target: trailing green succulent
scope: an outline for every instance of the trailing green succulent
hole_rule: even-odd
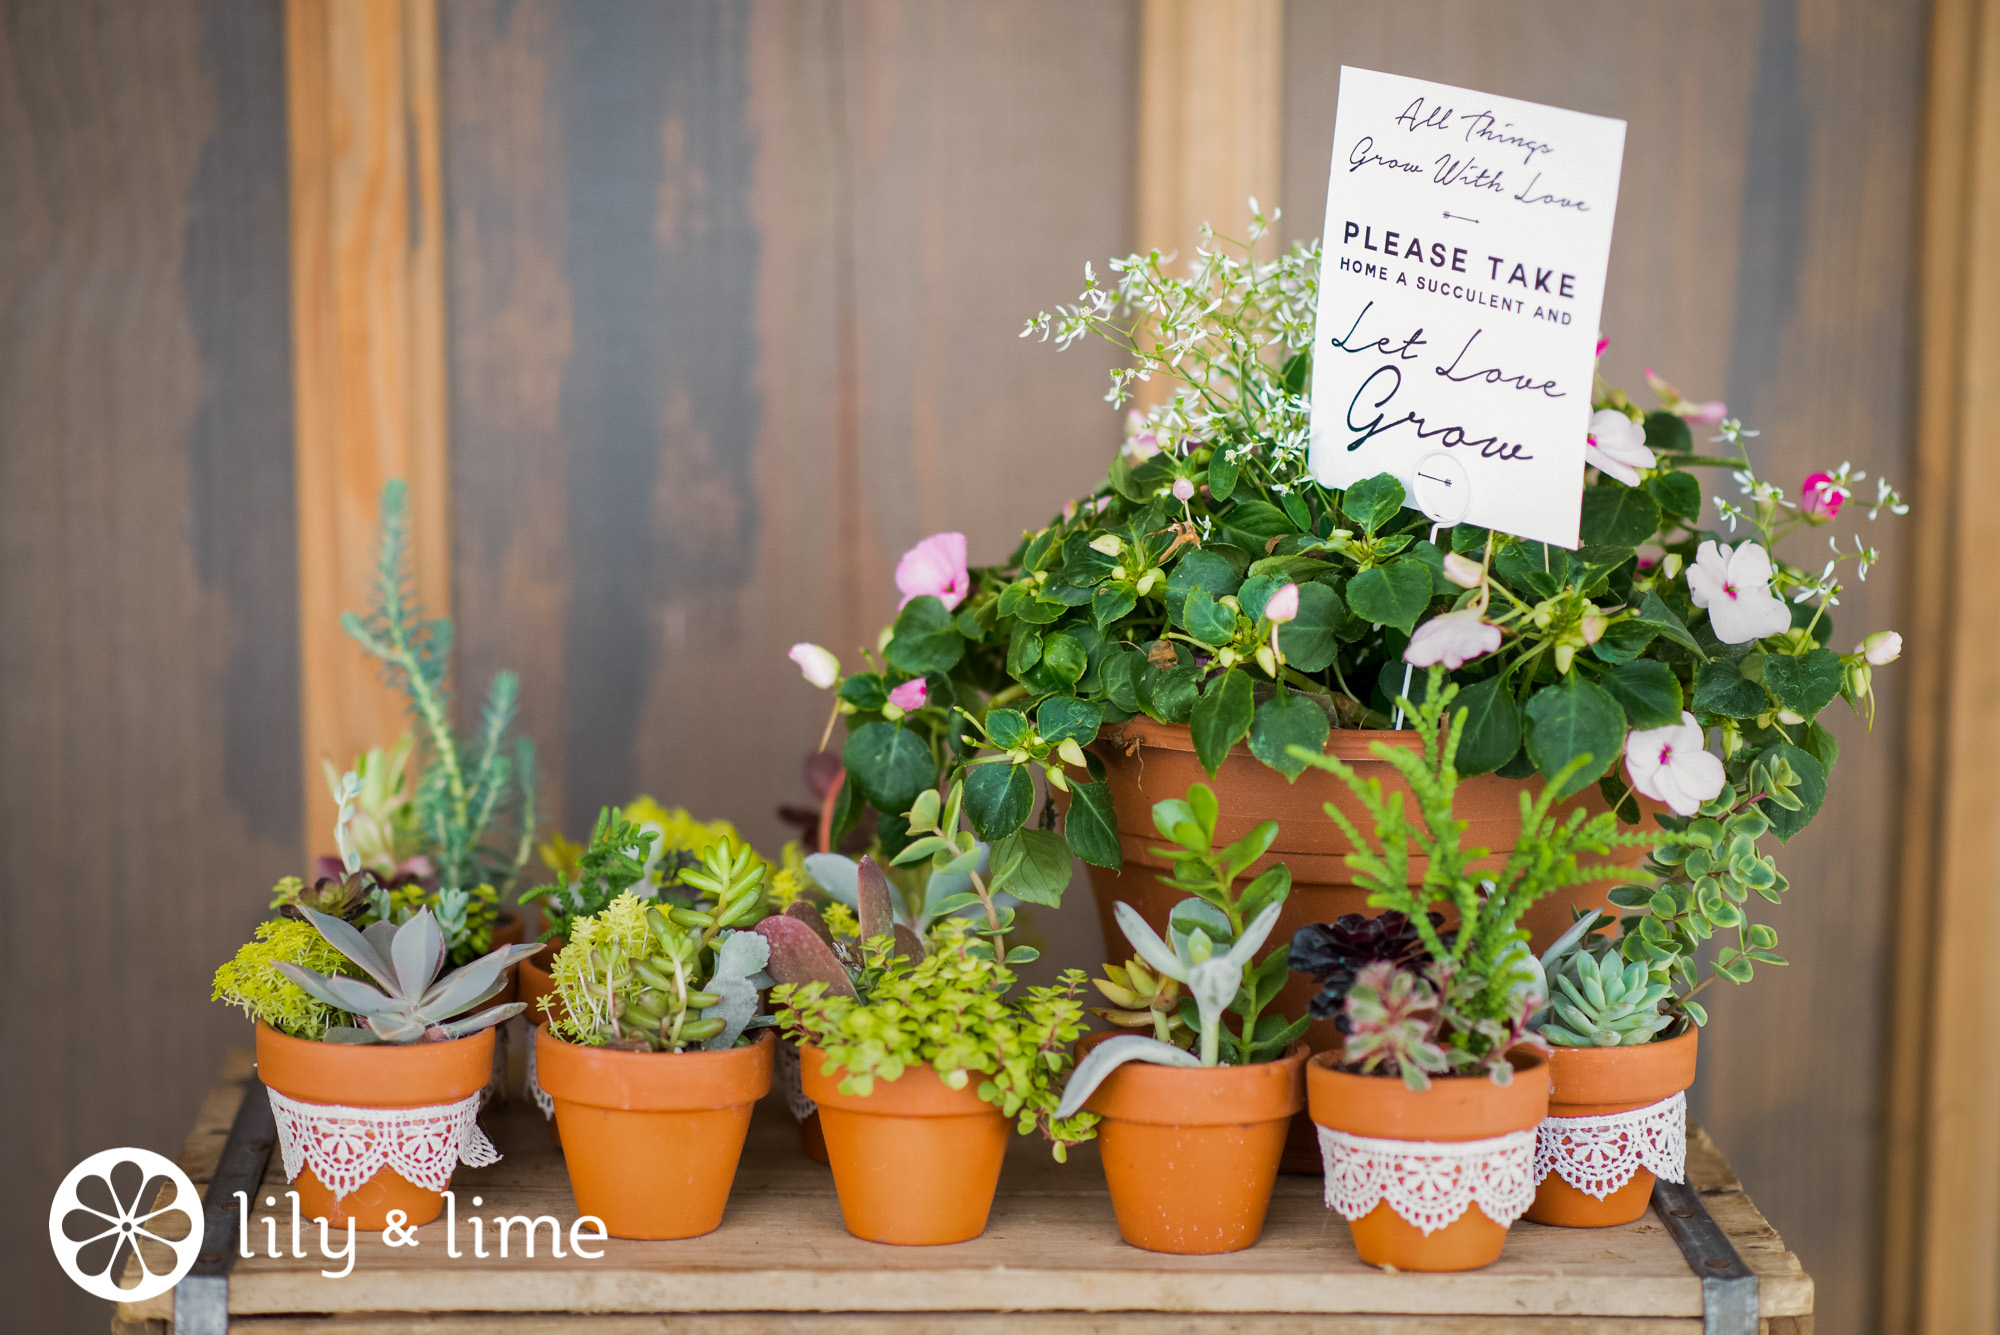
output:
[[[1541,959],[1548,986],[1548,1006],[1534,1023],[1545,1039],[1559,1047],[1616,1047],[1648,1043],[1679,1020],[1661,1004],[1670,997],[1670,984],[1664,968],[1650,968],[1645,960],[1621,960],[1612,942],[1587,937],[1600,915],[1595,910],[1583,916]]]
[[[826,1050],[826,1073],[844,1070],[841,1091],[866,1097],[877,1079],[894,1081],[910,1068],[928,1065],[950,1088],[965,1089],[977,1076],[976,1095],[1014,1120],[1021,1135],[1039,1130],[1053,1142],[1056,1159],[1065,1159],[1067,1146],[1094,1137],[1095,1115],[1057,1116],[1062,1079],[1070,1064],[1070,1046],[1085,1028],[1081,970],[1066,970],[1056,986],[1029,988],[1018,1001],[1004,996],[1017,980],[965,918],[946,918],[933,928],[929,952],[916,961],[898,949],[898,937],[879,933],[866,940],[860,986],[834,987],[824,980],[775,986],[771,998],[786,1036]]]
[[[359,1025],[332,1025],[323,1034],[324,1041],[355,1044],[444,1041],[466,1037],[521,1013],[526,1007],[518,1001],[467,1014],[502,990],[506,983],[506,968],[538,950],[534,945],[509,945],[445,974],[446,939],[432,914],[423,908],[404,924],[378,922],[361,931],[340,918],[302,908],[306,921],[341,955],[380,986],[375,988],[347,973],[326,973],[281,960],[273,966],[315,999],[359,1019]]]
[[[646,882],[646,865],[659,835],[626,818],[616,807],[601,808],[587,847],[576,857],[574,875],[536,887],[520,896],[522,905],[539,902],[548,925],[539,937],[542,941],[567,937],[571,921],[599,914],[622,893]]]
[[[327,785],[336,802],[353,805],[354,813],[348,829],[361,866],[386,882],[408,871],[423,875],[430,871],[429,860],[420,854],[422,838],[407,767],[416,740],[406,732],[390,749],[372,748],[357,758],[351,770],[359,785],[351,794],[347,790],[347,776],[336,769],[330,760],[322,760]]]
[[[1266,819],[1251,829],[1243,838],[1221,849],[1214,846],[1219,803],[1211,787],[1197,782],[1189,787],[1185,799],[1168,799],[1155,804],[1152,815],[1156,830],[1176,847],[1151,849],[1154,854],[1173,858],[1173,876],[1160,878],[1163,883],[1212,905],[1225,915],[1232,935],[1240,934],[1268,905],[1282,902],[1290,892],[1291,874],[1287,865],[1279,862],[1258,876],[1238,893],[1234,884],[1270,847],[1280,830],[1276,821]]]
[[[533,743],[510,735],[518,706],[518,679],[511,671],[495,674],[475,737],[462,738],[452,722],[449,671],[452,625],[448,619],[425,620],[415,598],[409,559],[409,520],[406,488],[399,479],[384,485],[379,504],[379,545],[373,605],[367,617],[349,613],[342,618],[343,629],[380,663],[387,683],[404,694],[422,730],[429,752],[413,793],[413,819],[440,885],[452,888],[491,882],[503,897],[510,896],[532,849],[536,820]]]
[[[316,1041],[324,1038],[329,1028],[344,1021],[344,1011],[321,1000],[287,976],[278,966],[291,965],[330,975],[355,973],[354,967],[303,917],[282,917],[257,924],[253,940],[240,948],[232,959],[219,966],[214,976],[211,999],[236,1007],[252,1018],[288,1036]]]
[[[697,1046],[710,1051],[734,1046],[756,1018],[759,989],[770,984],[764,972],[770,953],[765,939],[754,931],[732,930],[757,905],[739,880],[722,877],[716,912],[645,903],[628,888],[599,913],[570,920],[568,943],[556,957],[551,973],[562,1004],[545,1003],[552,1032],[577,1044],[637,1051],[678,1052]]]

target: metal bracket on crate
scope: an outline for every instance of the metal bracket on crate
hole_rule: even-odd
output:
[[[273,1110],[262,1083],[253,1075],[247,1080],[242,1098],[205,1195],[203,1244],[192,1269],[174,1289],[174,1335],[226,1335],[228,1327],[228,1272],[239,1250],[237,1192],[255,1197],[277,1139]]]
[[[1703,1287],[1703,1335],[1757,1335],[1759,1324],[1759,1282],[1703,1205],[1698,1191],[1690,1184],[1656,1180],[1651,1203]]]

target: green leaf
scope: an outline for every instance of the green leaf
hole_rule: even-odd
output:
[[[1035,792],[1033,780],[1027,765],[981,764],[970,768],[965,774],[964,809],[979,837],[990,843],[1019,829],[1033,809]]]
[[[1799,656],[1773,655],[1766,658],[1763,671],[1763,684],[1780,705],[1810,720],[1838,694],[1843,672],[1839,656],[1822,646]]]
[[[1357,615],[1376,625],[1391,626],[1409,635],[1430,600],[1433,586],[1429,572],[1422,563],[1414,560],[1400,560],[1356,574],[1347,584],[1345,598],[1348,607]]]
[[[1024,828],[993,843],[988,864],[994,869],[989,889],[1009,894],[1022,901],[1057,908],[1074,870],[1070,850],[1062,837],[1052,832]]]
[[[1235,490],[1240,472],[1240,462],[1229,457],[1228,446],[1219,444],[1215,449],[1208,464],[1207,483],[1212,503],[1226,502]]]
[[[1064,819],[1063,835],[1070,850],[1088,864],[1115,869],[1122,867],[1122,853],[1117,831],[1117,822],[1108,784],[1104,782],[1080,783],[1072,782],[1070,807]]]
[[[945,674],[962,660],[965,643],[950,614],[936,596],[922,595],[911,600],[897,616],[886,657],[890,665],[914,675],[935,671]]]
[[[1641,620],[1628,619],[1613,623],[1591,648],[1592,655],[1601,661],[1612,664],[1626,663],[1637,657],[1660,633],[1659,628]]]
[[[1612,481],[1586,488],[1582,504],[1580,531],[1583,542],[1590,545],[1613,545],[1635,547],[1653,537],[1659,527],[1661,516],[1659,504],[1645,489],[1625,486]]]
[[[1341,504],[1342,513],[1366,533],[1371,535],[1397,514],[1404,504],[1405,492],[1403,485],[1394,475],[1385,472],[1359,482],[1346,491]]]
[[[1680,617],[1654,592],[1648,591],[1640,605],[1639,619],[1645,624],[1657,628],[1660,633],[1689,649],[1704,659],[1708,657]]]
[[[1282,365],[1279,375],[1279,381],[1288,394],[1304,394],[1310,382],[1312,355],[1310,348],[1292,354]]]
[[[1550,782],[1577,757],[1587,754],[1591,760],[1570,778],[1557,793],[1558,799],[1571,796],[1606,772],[1621,754],[1626,722],[1618,702],[1602,688],[1573,674],[1563,684],[1544,688],[1533,695],[1525,708],[1529,724],[1526,747],[1537,771]]]
[[[1234,592],[1241,586],[1242,577],[1234,565],[1222,556],[1203,549],[1195,549],[1182,554],[1169,574],[1164,597],[1169,616],[1178,624],[1185,599],[1193,588],[1202,587],[1215,600]]]
[[[1299,608],[1297,618],[1278,629],[1279,646],[1289,664],[1302,672],[1313,673],[1322,671],[1334,661],[1341,644],[1337,633],[1350,619],[1339,594],[1325,583],[1309,582],[1299,585]]]
[[[1694,447],[1692,434],[1685,420],[1673,413],[1662,410],[1654,410],[1646,414],[1644,420],[1645,442],[1648,448],[1664,453],[1692,453]]]
[[[1323,749],[1330,731],[1330,724],[1325,712],[1305,696],[1284,692],[1256,707],[1249,737],[1249,749],[1258,760],[1294,780],[1305,767],[1306,762],[1289,755],[1287,748],[1296,745],[1316,754]]]
[[[1252,681],[1245,672],[1232,668],[1211,681],[1199,701],[1195,703],[1189,720],[1196,755],[1211,778],[1215,775],[1231,747],[1247,733],[1253,721],[1254,710]]]
[[[1744,678],[1734,663],[1718,659],[1703,663],[1697,673],[1692,707],[1696,713],[1740,719],[1754,718],[1769,711],[1770,702],[1765,690],[1757,684]]]
[[[1523,737],[1519,708],[1510,693],[1502,689],[1497,678],[1490,678],[1462,688],[1454,705],[1465,712],[1466,718],[1455,765],[1463,778],[1495,771],[1520,750]]]
[[[1632,728],[1656,728],[1680,723],[1683,706],[1681,685],[1668,666],[1658,660],[1646,659],[1624,663],[1608,671],[1599,683],[1620,705]]]
[[[1245,539],[1250,547],[1260,551],[1270,539],[1290,534],[1297,531],[1290,518],[1281,510],[1269,503],[1257,500],[1243,500],[1235,503],[1223,521],[1228,528]]]
[[[1649,479],[1646,484],[1647,489],[1664,511],[1690,519],[1698,518],[1701,511],[1703,496],[1698,479],[1688,473],[1675,470]]]
[[[1020,712],[1009,708],[995,708],[988,712],[984,720],[987,731],[996,746],[1004,750],[1009,750],[1021,744],[1029,736],[1030,729],[1026,716]]]
[[[1236,630],[1236,611],[1214,600],[1205,588],[1196,587],[1190,591],[1183,606],[1182,625],[1190,635],[1208,645],[1219,646],[1227,643],[1234,638]]]
[[[887,703],[887,689],[879,673],[858,673],[841,680],[838,693],[840,698],[854,704],[859,711],[866,713],[879,713]]]
[[[1805,748],[1818,759],[1824,771],[1829,774],[1836,764],[1839,752],[1839,743],[1830,732],[1816,721],[1807,726],[1804,739]]]
[[[1073,684],[1082,676],[1088,665],[1087,651],[1075,637],[1059,633],[1050,636],[1044,641],[1041,664],[1060,681]]]
[[[1149,662],[1140,676],[1138,690],[1140,701],[1155,718],[1167,723],[1187,723],[1198,700],[1201,680],[1199,671],[1191,666],[1183,665],[1163,670]]]
[[[1282,574],[1267,573],[1252,576],[1238,590],[1238,602],[1244,614],[1254,622],[1260,619],[1271,596],[1291,580]]]
[[[1130,613],[1137,606],[1137,598],[1133,591],[1121,583],[1098,588],[1091,598],[1091,613],[1093,621],[1098,628],[1103,629]]]
[[[1826,794],[1826,772],[1813,755],[1788,743],[1778,743],[1765,749],[1759,758],[1784,759],[1799,779],[1791,791],[1800,804],[1799,810],[1789,810],[1771,800],[1760,801],[1758,808],[1768,819],[1781,842],[1787,842],[1810,823],[1822,805]]]
[[[892,722],[871,722],[852,732],[842,750],[843,763],[849,775],[856,779],[871,804],[884,813],[900,813],[907,810],[920,791],[936,783],[936,769],[929,747],[912,731]]]
[[[1041,661],[1044,633],[1033,625],[1017,621],[1010,639],[1006,662],[1006,670],[1010,676],[1018,678],[1032,670]]]
[[[1115,709],[1135,714],[1140,707],[1136,689],[1138,676],[1146,666],[1145,654],[1135,647],[1119,645],[1108,649],[1100,665],[1099,673],[1100,693]]]
[[[1095,739],[1102,717],[1102,706],[1070,696],[1055,696],[1043,701],[1036,715],[1036,729],[1045,741],[1054,744],[1072,738],[1080,745],[1088,744]]]

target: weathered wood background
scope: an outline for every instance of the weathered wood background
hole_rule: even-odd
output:
[[[894,609],[893,560],[922,534],[958,527],[985,560],[1101,475],[1120,425],[1100,399],[1105,357],[1017,340],[1022,318],[1077,291],[1082,269],[1134,241],[1140,9],[1136,3],[576,3],[452,0],[440,25],[453,590],[464,699],[500,667],[518,669],[555,821],[578,833],[599,804],[641,792],[733,818],[772,843],[827,705],[782,656],[793,640],[816,639],[850,659]],[[0,1293],[39,1330],[100,1329],[104,1310],[67,1287],[45,1249],[40,1216],[63,1171],[96,1148],[176,1144],[236,1022],[206,1001],[206,982],[306,843],[301,810],[282,10],[273,2],[0,0],[0,959]],[[1928,7],[1917,0],[1656,4],[1294,1],[1285,7],[1281,182],[1287,236],[1317,233],[1340,63],[1408,73],[1627,118],[1630,128],[1606,328],[1611,372],[1633,386],[1646,364],[1764,429],[1756,448],[1781,486],[1840,460],[1905,479],[1912,407],[1912,250]],[[1825,816],[1784,858],[1796,896],[1776,919],[1793,965],[1715,1001],[1697,1109],[1820,1285],[1820,1330],[1870,1328],[1883,989],[1899,714],[1893,670],[1873,739],[1856,728]],[[1040,925],[1063,963],[1092,963],[1097,932],[1080,882],[1070,911]],[[1895,567],[1839,608],[1841,634],[1897,624]]]

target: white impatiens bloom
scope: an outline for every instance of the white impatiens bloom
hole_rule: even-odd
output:
[[[1478,611],[1469,609],[1438,615],[1417,628],[1403,655],[1406,662],[1420,668],[1442,663],[1447,669],[1456,670],[1466,662],[1498,649],[1502,641],[1501,629],[1483,621]]]
[[[1585,459],[1587,463],[1628,486],[1637,486],[1640,481],[1639,469],[1651,469],[1658,463],[1654,452],[1646,445],[1644,428],[1616,409],[1604,409],[1595,413],[1590,420]]]
[[[1688,568],[1687,579],[1694,606],[1707,609],[1715,636],[1724,643],[1739,644],[1782,633],[1791,627],[1791,614],[1786,604],[1773,594],[1770,586],[1771,564],[1767,551],[1756,542],[1745,542],[1735,547],[1708,540],[1700,544],[1694,565]]]
[[[1856,647],[1855,652],[1862,654],[1869,665],[1883,666],[1896,660],[1902,652],[1902,637],[1898,632],[1884,631],[1870,634]]]
[[[1705,733],[1692,714],[1683,710],[1680,723],[1652,729],[1634,730],[1628,736],[1625,754],[1626,769],[1636,792],[1665,804],[1679,817],[1694,817],[1703,803],[1719,795],[1726,781],[1723,762],[1705,749]]]
[[[833,686],[839,679],[840,669],[838,658],[820,645],[803,642],[792,646],[787,656],[799,666],[806,680],[811,684],[822,689]]]

